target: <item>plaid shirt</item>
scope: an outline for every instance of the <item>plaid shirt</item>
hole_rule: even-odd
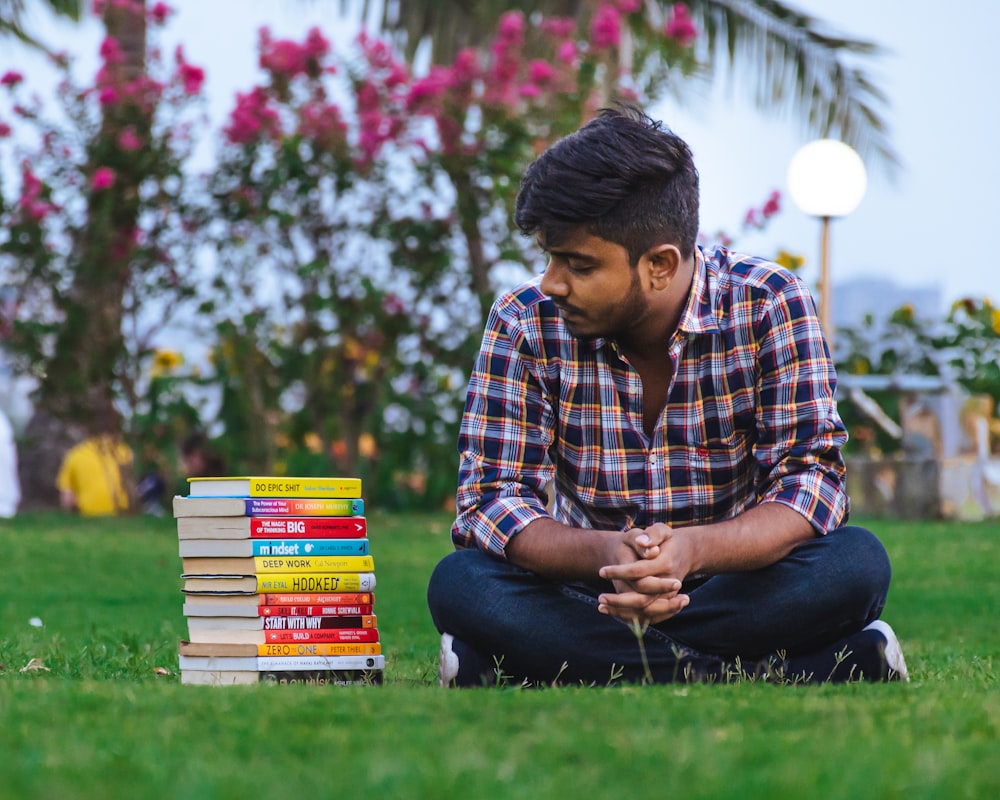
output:
[[[453,539],[457,547],[478,546],[503,559],[507,541],[535,519],[546,517],[545,486],[556,480],[555,518],[573,527],[618,530],[664,522],[676,528],[726,520],[762,502],[780,502],[800,512],[820,534],[842,525],[849,508],[840,449],[848,438],[834,401],[836,376],[808,288],[791,273],[767,261],[718,249],[706,252],[699,247],[690,294],[677,329],[664,347],[674,367],[666,402],[650,438],[643,432],[642,379],[609,339],[574,339],[535,278],[499,298],[492,308],[470,382],[459,440],[461,458]]]

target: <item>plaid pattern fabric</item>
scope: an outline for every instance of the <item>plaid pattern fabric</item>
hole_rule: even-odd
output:
[[[841,525],[849,509],[840,449],[848,438],[834,401],[836,376],[808,288],[795,276],[770,262],[718,248],[711,252],[698,249],[692,289],[677,330],[664,347],[675,368],[667,400],[651,438],[642,429],[642,380],[609,339],[576,340],[564,326],[553,303],[539,289],[539,277],[498,298],[492,309],[471,378],[459,438],[460,466],[453,540],[457,547],[479,546],[503,558],[507,540],[532,521],[546,515],[544,488],[551,479],[556,479],[555,518],[572,526],[617,531],[662,522],[678,527],[722,521],[762,502],[780,502],[798,511],[822,534]]]

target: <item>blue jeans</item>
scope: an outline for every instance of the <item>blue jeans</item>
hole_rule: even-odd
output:
[[[805,543],[773,565],[752,572],[721,574],[683,586],[691,603],[675,617],[648,628],[639,640],[631,626],[597,611],[597,595],[612,590],[611,583],[559,584],[473,549],[454,551],[437,564],[428,585],[428,605],[437,630],[452,634],[464,649],[459,658],[477,658],[488,681],[497,663],[504,674],[521,681],[607,683],[614,678],[626,681],[724,680],[736,670],[759,674],[779,668],[786,677],[802,675],[827,680],[850,648],[850,637],[879,616],[886,601],[891,572],[886,550],[872,533],[857,526],[846,526]],[[850,662],[837,673],[846,677]]]

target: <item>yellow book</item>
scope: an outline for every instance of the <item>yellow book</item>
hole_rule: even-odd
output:
[[[297,594],[359,592],[369,592],[375,588],[375,575],[371,572],[349,572],[345,573],[294,573],[239,576],[208,576],[204,575],[184,576],[183,593],[194,595],[246,595],[262,593],[293,593]]]
[[[256,575],[276,573],[369,572],[374,571],[374,561],[371,555],[337,556],[268,556],[246,557],[186,557],[182,559],[183,575]]]
[[[360,478],[312,477],[259,477],[236,476],[232,477],[201,477],[189,478],[189,497],[279,497],[302,498],[360,498],[362,485]]]
[[[284,657],[295,656],[341,656],[364,655],[381,655],[381,643],[377,642],[369,643],[322,643],[290,642],[288,643],[266,643],[257,645],[257,652],[259,656],[280,656]]]

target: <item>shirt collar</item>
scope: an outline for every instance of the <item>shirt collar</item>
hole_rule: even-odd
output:
[[[701,246],[695,246],[695,261],[692,283],[685,307],[678,325],[678,331],[687,334],[716,333],[720,331],[715,306],[715,300],[717,281],[717,270],[713,263],[712,270]]]

